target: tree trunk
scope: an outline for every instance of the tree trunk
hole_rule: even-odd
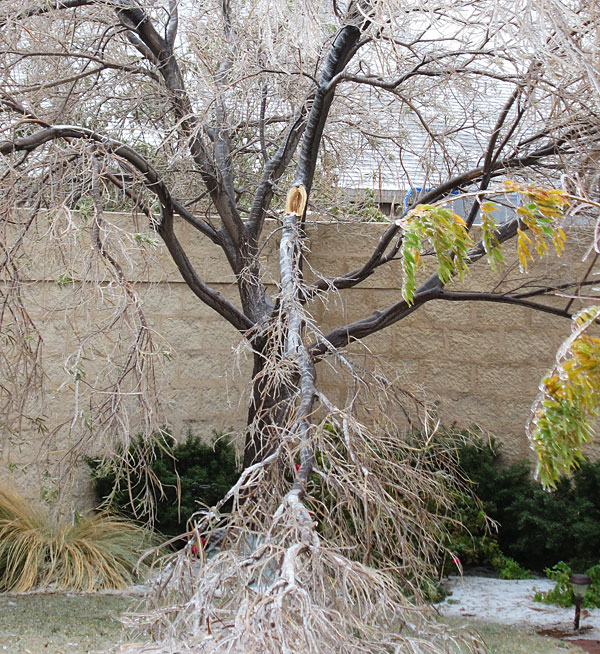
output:
[[[247,431],[244,452],[243,465],[244,469],[262,460],[272,452],[277,441],[277,433],[285,422],[285,416],[289,409],[289,400],[294,390],[287,385],[273,384],[273,380],[267,373],[269,357],[274,355],[270,351],[272,344],[268,338],[262,337],[255,341],[254,362],[252,376],[252,389],[247,418]]]

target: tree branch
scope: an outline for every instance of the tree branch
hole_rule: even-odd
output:
[[[506,82],[516,82],[518,79],[510,75],[503,75],[482,69],[464,68],[451,68],[444,70],[423,70],[419,68],[410,72],[395,80],[387,81],[378,78],[366,76],[353,75],[345,73],[337,76],[329,85],[332,87],[344,81],[351,82],[393,92],[406,81],[414,77],[446,77],[452,74],[466,74],[494,79]]]
[[[257,241],[263,225],[266,211],[273,196],[273,187],[286,168],[301,139],[302,144],[293,185],[304,185],[308,196],[313,181],[319,147],[323,131],[334,96],[335,88],[329,88],[330,80],[345,68],[358,49],[362,32],[367,28],[369,23],[362,17],[357,25],[356,6],[351,6],[347,18],[347,24],[338,31],[325,62],[317,88],[311,92],[305,101],[295,121],[290,125],[276,154],[265,165],[252,206],[250,217],[250,227],[253,239]]]
[[[487,189],[492,177],[492,167],[493,163],[498,157],[507,140],[504,140],[501,144],[499,149],[495,153],[495,148],[502,128],[508,117],[510,111],[523,89],[519,86],[514,89],[500,113],[491,136],[489,140],[483,166],[482,177],[478,188],[482,191]],[[474,202],[466,222],[466,230],[470,230],[479,212],[479,202]],[[521,114],[518,118],[517,123],[523,115]]]
[[[222,241],[220,236],[213,227],[196,217],[184,206],[178,201],[172,198],[172,204],[174,212],[199,231],[210,238],[213,243],[222,246]],[[115,174],[105,171],[103,176],[125,193],[128,197],[141,207],[144,212],[151,220],[155,219],[151,212],[149,207],[145,207],[141,198],[124,184]]]
[[[363,18],[360,26],[355,24],[357,18],[352,12],[348,17],[348,24],[340,29],[332,45],[323,69],[308,118],[296,171],[294,185],[303,185],[308,197],[313,181],[319,148],[324,128],[334,96],[335,88],[329,88],[330,83],[334,76],[341,72],[356,53],[361,35],[370,23]]]
[[[171,206],[171,200],[170,193],[157,173],[144,158],[131,147],[86,128],[68,125],[54,125],[38,131],[31,135],[13,140],[0,141],[0,154],[6,155],[18,151],[30,152],[47,143],[61,138],[70,139],[84,139],[101,144],[108,150],[126,160],[143,175],[146,185],[158,198],[164,206]]]
[[[274,194],[274,186],[287,167],[299,143],[306,125],[307,100],[293,122],[288,127],[275,155],[266,162],[257,188],[251,209],[249,221],[249,230],[256,244],[260,235],[268,207]]]
[[[157,196],[162,207],[160,220],[156,226],[182,276],[192,291],[206,304],[215,310],[240,331],[244,332],[253,326],[253,322],[227,300],[203,282],[197,274],[176,237],[173,227],[173,212],[175,208],[168,189],[158,174],[143,157],[130,147],[85,128],[67,126],[54,126],[40,130],[32,135],[11,141],[0,141],[0,154],[6,155],[19,151],[29,152],[51,141],[62,138],[83,139],[100,144],[103,148],[124,159],[143,175],[147,188]],[[179,209],[187,213],[179,204]]]
[[[408,316],[424,303],[437,298],[442,289],[441,282],[436,272],[426,280],[417,290],[415,294],[413,304],[409,305],[404,301],[400,301],[383,310],[378,310],[366,317],[332,331],[324,337],[323,341],[312,345],[310,351],[315,356],[323,356],[329,349],[342,347],[353,341],[372,334]],[[500,244],[516,235],[519,221],[515,219],[500,226],[495,235]],[[471,265],[483,257],[485,253],[483,241],[479,241],[469,252],[467,263]],[[350,284],[349,278],[346,282]]]
[[[399,224],[392,224],[384,233],[377,244],[372,254],[363,266],[343,275],[333,278],[322,278],[315,281],[308,287],[306,297],[312,297],[316,292],[331,289],[346,289],[354,287],[373,274],[376,268],[390,261],[394,257],[385,255],[386,250],[396,236],[401,237]],[[504,175],[513,170],[531,166],[547,157],[560,154],[566,151],[564,147],[568,142],[568,137],[563,137],[547,144],[534,152],[520,157],[514,156],[491,164],[487,174],[492,178],[497,176]],[[455,176],[419,197],[419,204],[430,204],[441,200],[452,192],[476,181],[485,174],[485,165]],[[485,252],[482,244],[479,251],[482,257]],[[505,225],[499,229],[499,234],[504,234]],[[516,222],[513,226],[516,234]]]
[[[254,322],[216,291],[208,286],[200,279],[180,243],[175,234],[173,227],[173,213],[167,210],[162,212],[160,221],[157,226],[157,230],[163,240],[182,276],[191,290],[199,299],[226,319],[239,331],[244,333],[254,326]]]
[[[169,16],[165,32],[165,37],[168,44],[172,51],[174,46],[178,28],[178,0],[169,0]]]
[[[225,190],[205,145],[200,135],[202,130],[194,113],[189,97],[185,88],[184,79],[170,44],[158,34],[147,14],[129,0],[118,0],[116,12],[125,27],[134,33],[151,53],[169,92],[179,124],[188,142],[191,155],[199,169],[204,183],[227,232],[234,244],[239,244],[245,231],[245,227],[236,206],[234,198]]]
[[[509,304],[516,305],[565,318],[572,318],[573,314],[566,310],[530,301],[516,296],[493,293],[481,292],[466,292],[448,291],[442,288],[435,299],[450,301],[478,301]]]
[[[586,274],[583,281],[573,282],[536,288],[532,290],[519,293],[515,293],[514,290],[506,294],[518,299],[522,299],[532,297],[554,293],[560,291],[565,292],[572,288],[576,288],[578,289],[585,286],[597,286],[598,284],[597,280],[586,280],[587,274]],[[573,297],[565,308],[567,312],[575,298]],[[526,285],[523,285],[518,288],[526,288]]]
[[[410,306],[404,299],[383,310],[374,311],[371,315],[333,330],[327,334],[320,340],[309,347],[310,354],[315,358],[319,358],[327,354],[381,330],[408,316],[428,301],[435,298],[440,291],[434,288],[415,294],[414,301]]]
[[[566,310],[534,302],[514,296],[482,292],[453,292],[426,283],[422,286],[423,290],[415,294],[413,305],[409,305],[404,301],[400,301],[383,310],[374,312],[369,316],[336,329],[325,335],[321,341],[312,344],[309,349],[312,356],[318,358],[365,337],[373,334],[403,319],[431,300],[462,301],[479,301],[509,304],[520,306],[545,313],[571,319],[573,314]]]
[[[104,69],[112,69],[135,74],[141,74],[149,77],[155,81],[160,81],[156,73],[148,69],[141,68],[133,64],[122,64],[112,61],[107,61],[99,57],[86,53],[79,53],[55,51],[34,51],[26,52],[21,50],[11,49],[2,49],[0,54],[12,54],[20,56],[24,58],[35,57],[53,57],[75,59],[82,59],[100,64],[99,66],[91,71],[83,71],[78,75],[82,76],[100,72]],[[79,79],[76,75],[51,82],[49,81],[37,85],[19,88],[19,92],[27,92],[43,88],[47,88]]]
[[[19,20],[48,13],[54,10],[75,8],[95,4],[98,0],[60,0],[56,1],[48,0],[45,4],[37,7],[32,7],[15,15],[12,19],[16,21]],[[0,18],[0,28],[5,26],[9,18],[8,17]]]

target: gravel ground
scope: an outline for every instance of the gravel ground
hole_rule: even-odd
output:
[[[98,654],[106,652],[121,641],[121,625],[117,619],[124,612],[136,606],[140,598],[129,594],[113,594],[33,593],[17,595],[0,595],[0,654]]]

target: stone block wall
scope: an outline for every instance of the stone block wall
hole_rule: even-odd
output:
[[[435,301],[424,306],[403,321],[363,341],[366,348],[396,370],[406,388],[424,389],[432,399],[439,400],[442,420],[466,426],[476,422],[503,442],[508,460],[530,455],[524,428],[542,376],[551,367],[558,345],[569,335],[570,325],[567,320],[509,305],[478,302],[462,303]],[[157,374],[165,402],[165,417],[176,435],[183,436],[188,428],[209,435],[211,430],[243,426],[246,410],[248,381],[251,369],[249,357],[233,358],[233,350],[242,342],[239,334],[215,313],[201,304],[185,285],[165,252],[160,251],[153,267],[139,267],[143,273],[135,280],[150,327],[165,338],[173,357],[163,362]],[[57,267],[44,262],[30,268],[24,287],[32,314],[41,329],[45,347],[48,429],[55,438],[33,432],[25,435],[26,444],[2,447],[0,452],[2,471],[34,496],[53,473],[53,468],[77,438],[68,431],[74,415],[73,389],[63,365],[72,347],[72,323],[66,312],[55,309],[69,304],[70,288],[56,285]],[[309,267],[322,274],[340,274],[360,266],[386,226],[380,224],[358,225],[315,223],[308,226]],[[315,303],[314,312],[324,330],[364,316],[400,300],[401,276],[398,262],[394,262],[355,288],[330,297],[327,304]],[[235,280],[216,247],[183,226],[180,236],[204,281],[235,302],[236,296]],[[584,231],[573,241],[566,258],[551,257],[531,269],[522,282],[544,275],[555,277],[568,270],[576,278],[577,270],[590,264],[581,262],[588,237]],[[479,261],[463,288],[490,289],[496,277]],[[275,282],[277,255],[276,237],[267,242],[262,253],[267,265],[267,282]],[[90,502],[87,474],[81,469],[76,476],[75,491],[82,503]],[[320,384],[335,395],[338,377],[325,366],[320,366]],[[89,319],[97,309],[92,303],[79,311]],[[519,272],[509,267],[511,279],[519,280]],[[556,301],[563,307],[567,300]]]

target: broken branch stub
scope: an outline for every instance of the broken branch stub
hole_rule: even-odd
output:
[[[285,214],[294,214],[297,216],[302,216],[305,210],[307,199],[307,194],[305,186],[302,184],[291,186],[286,199],[285,210]]]

